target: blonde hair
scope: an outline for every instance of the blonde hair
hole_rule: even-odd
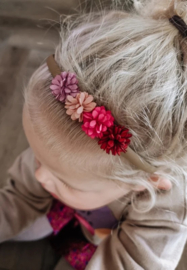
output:
[[[128,13],[124,11],[104,11],[66,17],[61,23],[60,41],[55,53],[55,59],[62,70],[70,71],[76,73],[81,91],[85,91],[93,95],[98,105],[104,105],[110,110],[119,124],[127,127],[133,135],[131,142],[131,148],[144,159],[151,164],[158,167],[157,174],[167,178],[176,183],[180,183],[181,178],[186,177],[186,167],[185,163],[187,142],[186,122],[187,118],[187,80],[186,67],[182,61],[181,40],[179,32],[169,21],[165,9],[157,10],[154,5],[155,1],[151,1],[148,5],[138,6],[139,12]],[[49,88],[52,77],[45,63],[33,74],[25,91],[25,100],[34,128],[45,144],[61,158],[80,165],[85,163],[84,168],[91,172],[96,172],[105,178],[121,181],[133,186],[140,185],[146,187],[150,195],[150,200],[146,211],[154,206],[156,195],[154,189],[148,180],[149,175],[144,172],[138,170],[123,157],[108,155],[99,148],[96,140],[92,140],[82,132],[80,124],[70,120],[66,113],[63,105],[56,101]],[[174,13],[181,15],[187,22],[187,5],[182,1],[172,4]],[[158,14],[165,14],[165,16],[158,16]]]

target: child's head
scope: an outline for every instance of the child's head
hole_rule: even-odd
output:
[[[74,17],[63,22],[60,38],[60,42],[55,53],[55,59],[62,71],[70,71],[76,74],[80,90],[87,92],[92,95],[99,106],[103,105],[111,111],[117,123],[130,129],[132,135],[130,147],[140,156],[149,163],[158,166],[158,174],[167,176],[171,178],[184,171],[184,165],[182,160],[186,155],[186,133],[187,103],[185,99],[186,95],[186,70],[182,63],[181,38],[177,29],[172,26],[167,17],[155,18],[155,12],[151,16],[147,16],[116,11],[107,11]],[[87,191],[85,198],[88,202],[91,197],[96,201],[103,196],[103,203],[95,203],[93,208],[98,207],[122,196],[132,189],[138,189],[142,186],[146,187],[150,192],[154,203],[154,190],[148,180],[149,175],[137,169],[126,160],[125,156],[116,156],[108,155],[98,147],[97,141],[90,138],[82,131],[80,123],[70,119],[63,105],[55,99],[51,92],[50,87],[52,77],[45,62],[35,73],[30,80],[25,92],[24,124],[29,141],[38,159],[48,167],[59,178],[66,178],[66,182],[73,183],[74,187],[81,190],[80,197]],[[186,10],[186,3],[176,5],[176,14],[182,10]],[[183,19],[187,20],[187,13],[182,13]],[[72,190],[72,200],[75,195]],[[74,177],[71,181],[70,173]]]

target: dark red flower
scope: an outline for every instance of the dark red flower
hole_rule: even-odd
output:
[[[128,129],[122,126],[118,125],[114,125],[110,127],[109,127],[106,132],[104,132],[102,137],[99,141],[98,144],[102,146],[99,146],[109,154],[110,152],[114,155],[120,155],[121,152],[126,152],[126,150],[130,142],[130,140],[129,138],[133,135],[131,134],[130,134]]]

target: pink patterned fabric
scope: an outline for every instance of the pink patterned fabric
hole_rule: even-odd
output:
[[[74,215],[75,211],[69,207],[67,206],[65,206],[60,202],[56,200],[55,200],[52,207],[50,211],[47,215],[47,216],[52,227],[55,235],[68,223],[74,218]]]
[[[59,201],[55,199],[54,201],[51,209],[47,216],[52,227],[54,231],[54,235],[58,234],[58,232],[64,228],[70,221],[74,219],[76,225],[78,220],[81,224],[88,226],[86,225],[89,225],[89,231],[90,229],[92,233],[94,233],[94,229],[86,222],[88,221],[85,220],[76,213],[75,210],[65,205]],[[83,241],[78,244],[73,244],[72,243],[70,252],[65,256],[66,259],[73,268],[77,270],[84,270],[89,261],[93,255],[97,247],[87,241]]]
[[[82,247],[81,245],[80,248],[73,248],[67,256],[65,256],[66,260],[70,263],[71,266],[77,270],[84,270],[89,261],[92,257],[94,253],[96,250],[96,246],[90,243],[84,244],[86,243],[82,243]]]

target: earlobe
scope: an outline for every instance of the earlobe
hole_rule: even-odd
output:
[[[170,190],[172,188],[172,184],[171,181],[165,178],[163,178],[158,175],[155,174],[150,177],[150,181],[151,181],[154,187],[162,190]]]
[[[149,179],[154,188],[157,189],[169,191],[172,187],[172,185],[171,181],[165,178],[160,177],[159,175],[154,174],[152,175],[151,175],[150,179]],[[137,191],[138,192],[146,190],[147,189],[143,186],[137,186],[133,188],[133,191]]]

